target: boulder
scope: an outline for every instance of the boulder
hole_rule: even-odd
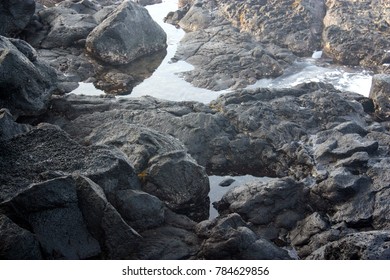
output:
[[[15,39],[10,39],[0,36],[0,107],[8,108],[15,117],[41,114],[46,110],[50,97],[56,90],[58,81],[56,71],[39,60],[34,49],[24,41]]]
[[[390,116],[390,75],[382,74],[378,74],[373,76],[371,89],[369,96],[373,101],[375,106],[376,113],[379,118],[383,120],[388,120]]]
[[[1,152],[2,160],[0,164],[3,171],[0,178],[1,185],[8,186],[3,188],[0,197],[0,201],[8,199],[29,186],[33,182],[41,181],[44,178],[49,178],[58,177],[58,172],[68,174],[76,172],[87,176],[102,187],[109,201],[114,201],[119,190],[133,189],[140,190],[140,184],[132,168],[122,153],[116,150],[111,150],[106,147],[84,147],[71,140],[67,134],[58,128],[48,125],[33,129],[27,133],[17,136],[12,139],[1,143]]]
[[[140,245],[138,252],[132,257],[141,260],[176,260],[193,259],[199,250],[199,244],[200,242],[196,234],[191,230],[186,229],[170,225],[166,225],[155,229],[153,229],[142,232],[143,241]]]
[[[103,252],[103,257],[110,259],[123,259],[127,258],[137,250],[142,237],[131,227],[129,225],[107,199],[101,187],[86,177],[77,175],[74,178],[76,186],[79,207],[82,213],[88,229],[92,236],[98,241]],[[136,223],[140,223],[142,219],[135,220]],[[131,213],[124,212],[125,215],[131,215]]]
[[[1,207],[10,209],[9,212],[15,212],[13,215],[29,225],[36,236],[42,249],[42,254],[45,259],[83,259],[97,257],[101,252],[99,244],[91,235],[88,231],[82,214],[78,207],[78,202],[76,188],[75,184],[71,177],[60,177],[40,183],[32,184],[24,190],[20,192],[13,197],[1,203]]]
[[[90,32],[98,25],[92,15],[81,13],[83,11],[77,11],[69,7],[65,7],[62,5],[51,8],[44,9],[39,12],[39,16],[42,23],[47,26],[48,32],[44,39],[40,43],[40,47],[45,49],[60,48],[65,48],[78,45],[84,46],[85,40]],[[67,1],[62,3],[68,3]]]
[[[5,260],[15,260],[40,259],[42,258],[41,249],[35,235],[29,231],[19,226],[6,216],[0,213],[0,237],[2,241],[0,245],[0,259]]]
[[[352,233],[337,241],[332,242],[320,248],[311,254],[308,259],[337,260],[388,260],[390,257],[390,240],[388,231],[368,231],[366,232]]]
[[[0,2],[0,36],[12,37],[16,35],[22,31],[27,25],[31,19],[35,12],[35,0],[23,0],[25,1],[17,0],[5,0]]]
[[[125,1],[87,36],[86,49],[90,54],[106,63],[116,65],[127,64],[138,58],[161,50],[166,48],[166,34],[159,25],[152,20],[146,9],[130,1]]]
[[[303,184],[297,182],[289,178],[278,179],[262,182],[252,182],[239,186],[228,191],[219,202],[213,204],[220,214],[231,213],[238,213],[246,221],[256,226],[258,233],[270,240],[284,239],[282,235],[283,231],[293,229],[298,221],[304,217],[308,211],[307,204],[307,196]]]
[[[205,240],[202,243],[198,257],[206,259],[262,259],[270,259],[274,260],[281,259],[290,259],[287,251],[277,247],[273,244],[266,240],[258,237],[241,218],[239,214],[230,214],[211,221],[205,221],[198,224],[196,230],[198,235]]]
[[[138,125],[128,123],[122,119],[117,119],[111,114],[107,114],[104,118],[110,118],[114,117],[113,121],[108,123],[96,123],[98,126],[91,130],[85,128],[84,124],[92,122],[89,115],[76,120],[72,124],[64,127],[70,134],[79,139],[82,143],[112,145],[123,151],[134,166],[137,173],[143,184],[142,189],[151,194],[156,196],[167,204],[171,209],[187,215],[196,220],[202,220],[208,218],[208,200],[209,184],[207,175],[203,167],[197,164],[193,158],[187,154],[186,149],[181,142],[171,136],[162,134],[154,130]],[[95,115],[94,118],[99,118],[104,117]],[[153,214],[156,218],[160,215]]]
[[[7,109],[0,109],[0,140],[8,140],[19,134],[25,133],[31,129],[32,128],[28,125],[23,124],[19,124],[15,122],[13,117]]]

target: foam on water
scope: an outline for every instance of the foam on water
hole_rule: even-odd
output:
[[[358,93],[368,97],[372,81],[372,73],[365,70],[348,68],[347,67],[328,65],[325,67],[316,65],[316,61],[312,59],[303,59],[294,63],[291,67],[287,68],[283,75],[274,79],[262,79],[254,84],[247,87],[247,89],[262,88],[289,88],[302,83],[315,82],[323,82],[332,84],[336,89]]]

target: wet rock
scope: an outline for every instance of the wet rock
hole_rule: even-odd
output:
[[[19,226],[6,216],[0,213],[0,237],[2,241],[0,245],[0,259],[5,260],[16,260],[37,259],[42,259],[41,250],[39,244],[35,236],[29,231]]]
[[[118,6],[116,10],[88,35],[86,43],[86,50],[95,57],[109,64],[127,64],[140,57],[166,48],[166,35],[160,26],[152,20],[147,10],[130,1],[126,1]]]
[[[133,1],[140,5],[144,6],[151,5],[155,4],[162,3],[162,0],[137,0]]]
[[[388,231],[370,231],[366,232],[353,233],[337,241],[328,244],[320,248],[311,254],[308,259],[343,260],[385,260],[390,258],[390,253],[389,244],[390,240]]]
[[[0,3],[0,35],[3,36],[12,37],[16,35],[22,31],[26,27],[33,15],[35,11],[35,0],[27,0],[23,1],[17,0],[5,0]]]
[[[277,247],[266,240],[258,237],[241,218],[238,214],[231,214],[226,216],[218,218],[212,221],[206,221],[197,225],[197,232],[204,240],[200,250],[199,257],[209,259],[290,259],[286,251]]]
[[[194,70],[184,73],[185,79],[193,85],[218,91],[230,88],[242,88],[249,84],[255,83],[259,78],[273,77],[280,76],[283,72],[283,67],[286,63],[267,50],[266,47],[252,40],[252,38],[246,34],[242,33],[228,25],[217,25],[217,26],[190,32],[183,38],[174,59],[184,60],[195,66]]]
[[[8,108],[14,116],[27,115],[36,115],[44,112],[51,96],[56,90],[58,81],[56,72],[37,58],[35,50],[25,42],[20,40],[10,40],[0,35],[0,107]]]
[[[13,117],[7,109],[0,109],[0,140],[8,140],[15,136],[19,134],[25,133],[31,129],[28,125],[23,124],[19,124],[15,122]]]
[[[390,104],[389,100],[390,92],[390,75],[382,74],[378,74],[373,76],[371,89],[369,96],[373,101],[375,106],[376,113],[380,119],[385,120],[389,119],[390,113]]]
[[[229,178],[225,179],[219,183],[219,186],[226,187],[230,186],[233,182],[234,182],[236,181],[232,178]]]
[[[390,167],[390,162],[388,158],[379,161],[372,166],[368,171],[368,176],[373,179],[372,187],[374,192],[373,197],[374,202],[373,207],[374,208],[372,220],[372,224],[375,229],[387,229],[390,223],[389,219],[390,207],[386,197],[389,194],[390,176],[386,170]]]

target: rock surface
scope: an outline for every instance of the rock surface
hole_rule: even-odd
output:
[[[166,48],[166,34],[159,25],[152,20],[147,10],[137,5],[130,1],[125,1],[120,5],[96,28],[88,35],[86,42],[86,48],[89,53],[101,60],[107,63],[116,65],[127,64],[138,58]]]
[[[373,101],[375,105],[376,109],[376,113],[378,113],[378,117],[385,120],[390,119],[388,114],[390,107],[390,75],[382,74],[377,74],[379,75],[374,75],[372,80],[372,84],[369,96]]]
[[[0,107],[5,107],[9,109],[12,114],[16,116],[21,115],[36,115],[42,113],[47,107],[50,97],[57,89],[57,85],[58,81],[56,72],[38,58],[35,50],[28,44],[24,41],[17,39],[8,39],[0,35]]]
[[[34,14],[35,10],[35,0],[27,0],[23,1],[17,0],[5,0],[0,2],[0,36],[7,36],[11,37],[16,35],[22,31],[27,25]]]

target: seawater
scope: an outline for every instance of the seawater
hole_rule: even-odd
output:
[[[146,7],[152,17],[164,30],[167,34],[167,54],[163,61],[151,76],[135,87],[130,95],[117,97],[120,98],[129,98],[149,95],[161,99],[173,101],[197,101],[207,104],[221,95],[231,91],[227,90],[218,92],[196,87],[187,82],[182,78],[181,73],[192,70],[193,66],[183,61],[173,62],[172,59],[176,53],[177,47],[181,39],[186,35],[184,31],[164,22],[163,19],[169,12],[177,10],[178,0],[164,0],[159,4],[151,5]],[[324,82],[333,84],[337,89],[355,92],[364,96],[368,96],[371,87],[372,73],[362,69],[337,66],[325,62],[321,59],[322,51],[316,51],[311,58],[305,58],[297,60],[294,64],[287,68],[282,76],[274,79],[262,79],[246,88],[251,89],[262,87],[269,88],[286,88],[294,86],[301,83],[310,82]],[[105,93],[102,90],[96,89],[92,83],[79,83],[79,87],[71,93],[89,95],[100,95]]]

